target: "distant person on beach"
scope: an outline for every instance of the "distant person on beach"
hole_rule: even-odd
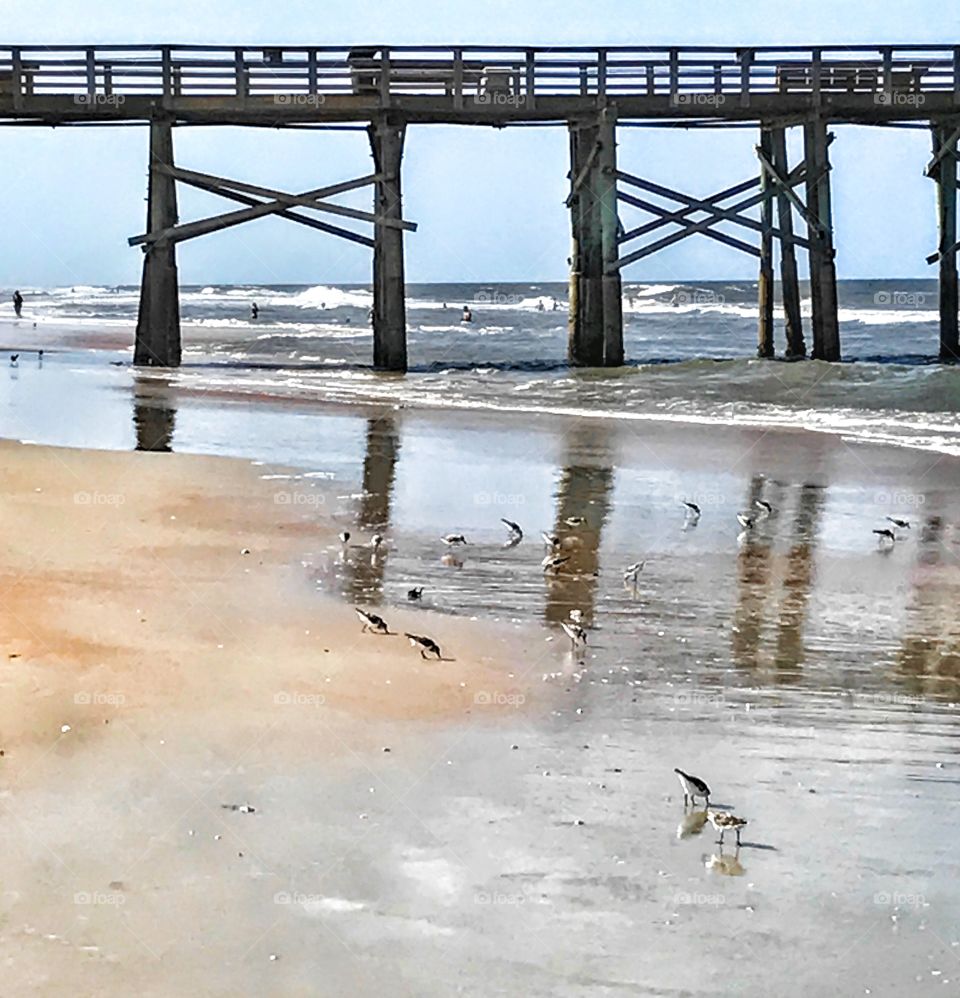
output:
[[[463,312],[461,322],[466,323],[471,323],[473,320],[472,312],[467,305],[463,305]]]
[[[16,317],[20,319],[21,315],[23,302],[23,298],[19,290],[16,290],[13,296],[13,301]]]
[[[257,320],[259,312],[258,304],[254,301],[251,305],[251,320]]]
[[[537,310],[540,312],[544,312],[545,311],[545,307],[542,299],[538,300]]]
[[[556,311],[559,309],[559,305],[557,299],[554,297],[552,300],[552,311]]]

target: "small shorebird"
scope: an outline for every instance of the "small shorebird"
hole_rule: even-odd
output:
[[[19,353],[15,353],[10,355],[10,362],[11,366],[17,366],[19,357]]]
[[[695,503],[684,500],[683,504],[686,508],[687,512],[686,514],[689,521],[693,523],[699,520],[701,513],[700,507]]]
[[[549,534],[546,532],[541,532],[541,535],[546,546],[554,551],[559,550],[561,546],[561,538],[555,534]]]
[[[575,651],[584,647],[587,642],[587,632],[583,627],[576,623],[569,623],[566,621],[561,621],[561,626],[571,642],[571,649]]]
[[[565,518],[563,522],[568,526],[573,527],[578,527],[586,525],[587,522],[585,518],[581,516],[572,516]]]
[[[887,528],[882,528],[880,529],[873,529],[872,532],[878,536],[878,542],[882,544],[885,540],[892,544],[897,540],[896,534],[891,530]]]
[[[544,573],[552,571],[556,574],[564,564],[570,560],[569,556],[558,556],[548,555],[541,563]]]
[[[419,647],[420,654],[423,659],[427,658],[427,651],[435,655],[438,660],[442,658],[440,646],[434,640],[426,636],[415,635],[410,633],[405,632],[405,635],[409,640],[412,646]]]
[[[422,586],[412,588],[407,591],[407,599],[410,601],[421,601],[424,588],[423,586]]]
[[[735,831],[737,840],[737,846],[740,846],[740,834],[742,829],[747,826],[748,822],[747,820],[729,813],[708,810],[707,815],[708,819],[716,830],[720,832],[720,837],[719,842],[722,846],[725,831],[730,830]]]
[[[362,633],[368,630],[381,634],[389,634],[388,626],[384,619],[375,614],[367,612],[359,608],[355,607],[355,611],[363,624]]]
[[[750,512],[741,512],[736,515],[738,523],[746,530],[752,529],[756,523],[757,516]]]
[[[523,537],[523,531],[519,524],[504,518],[501,518],[501,522],[506,525],[510,533],[510,540],[515,543],[519,542]]]
[[[761,499],[756,499],[753,504],[767,516],[772,516],[774,513],[774,508],[768,501]]]
[[[441,541],[448,546],[455,546],[466,545],[468,542],[463,534],[453,534],[452,533],[441,537]]]
[[[885,519],[902,529],[910,529],[910,522],[906,520],[893,517],[888,515]]]
[[[628,566],[624,571],[623,577],[625,583],[629,583],[636,587],[638,582],[639,575],[645,565],[645,561],[641,561]]]
[[[684,795],[684,807],[689,803],[695,805],[695,798],[700,797],[704,799],[708,807],[709,805],[710,789],[706,783],[701,779],[697,777],[686,773],[678,768],[673,769],[683,789]]]
[[[348,531],[344,531],[339,534],[339,539],[342,544],[346,545],[349,541],[351,537],[351,533]]]
[[[379,533],[375,533],[370,540],[370,545],[375,553],[379,552],[383,544],[384,540],[383,536]]]

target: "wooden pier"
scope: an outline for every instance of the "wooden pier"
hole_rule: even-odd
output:
[[[374,367],[401,372],[407,364],[404,294],[404,233],[417,230],[402,214],[401,166],[407,127],[440,123],[495,127],[553,124],[570,130],[570,249],[569,362],[580,367],[623,364],[621,274],[628,265],[697,233],[757,258],[759,270],[758,356],[774,357],[775,248],[778,244],[787,358],[806,357],[797,272],[797,247],[809,254],[812,357],[831,361],[841,359],[829,153],[833,127],[848,124],[928,128],[933,152],[925,172],[936,184],[939,241],[927,262],[940,268],[940,359],[960,359],[958,336],[957,142],[960,137],[960,46],[601,48],[476,47],[113,46],[0,46],[0,124],[27,126],[142,123],[150,128],[147,230],[129,241],[145,252],[134,361],[139,365],[176,367],[181,357],[176,244],[271,214],[372,248]],[[351,127],[368,129],[374,173],[294,194],[181,168],[175,163],[174,136],[177,125],[221,125],[299,128]],[[617,158],[617,128],[668,124],[685,128],[755,126],[759,174],[707,197],[694,197],[627,171]],[[177,213],[177,182],[217,194],[240,206],[207,219],[181,223]],[[332,197],[365,186],[373,187],[372,212],[339,205]],[[803,161],[789,168],[786,135],[789,128],[803,129]],[[637,208],[654,218],[628,229],[619,208]],[[373,225],[372,235],[330,221],[330,217]],[[734,225],[748,240],[716,228]],[[648,199],[651,195],[677,204],[671,209]]]

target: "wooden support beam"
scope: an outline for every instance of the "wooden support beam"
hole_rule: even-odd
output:
[[[187,170],[174,169],[170,171],[173,178],[215,193],[233,190],[271,199],[253,207],[227,213],[175,227],[130,238],[128,242],[133,245],[163,241],[177,242],[207,234],[275,213],[290,207],[304,207],[370,222],[376,222],[376,216],[371,213],[328,203],[317,199],[362,187],[374,182],[377,178],[373,175],[306,192],[300,195],[292,195],[270,189]],[[416,230],[416,224],[399,219],[391,219],[388,226]]]
[[[774,286],[773,243],[772,229],[773,225],[773,186],[767,171],[761,171],[761,191],[764,196],[761,207],[760,262],[758,280],[758,358],[774,358]],[[772,136],[769,129],[761,128],[761,147],[768,157],[772,156]]]
[[[360,233],[345,229],[320,220],[301,215],[290,209],[283,209],[276,212],[277,216],[356,243],[372,249],[375,244],[373,239]],[[248,206],[256,206],[263,203],[248,195],[226,190],[221,188],[215,192],[220,196]],[[201,184],[196,183],[192,185],[204,190]]]
[[[945,361],[960,361],[960,339],[958,335],[958,277],[956,251],[957,243],[957,163],[956,146],[957,132],[947,125],[936,123],[932,125],[935,169],[934,173],[937,189],[939,286],[939,358]]]
[[[609,106],[600,113],[596,175],[599,188],[598,196],[601,219],[602,284],[604,367],[622,366],[624,361],[622,298],[622,277],[616,266],[618,256],[617,167],[616,144],[616,110]]]
[[[794,242],[789,238],[781,238],[780,244],[781,292],[784,312],[787,360],[806,357],[806,348],[803,336],[797,262]],[[785,128],[775,127],[770,130],[771,138],[771,164],[776,174],[783,178],[789,175]],[[793,232],[792,204],[785,193],[785,188],[780,186],[777,197],[779,229],[789,237]]]
[[[404,372],[407,368],[403,227],[394,224],[402,219],[401,167],[406,125],[392,116],[385,116],[369,127],[368,132],[378,180],[375,187],[375,241],[373,265],[373,305],[374,367],[383,370]]]
[[[812,306],[813,358],[836,362],[841,359],[836,281],[835,256],[832,232],[832,214],[829,173],[827,125],[824,117],[816,116],[804,126],[805,154],[807,169],[807,206],[812,217],[818,221],[819,225],[809,225],[808,236],[810,240],[809,262]]]
[[[574,188],[568,201],[571,213],[572,243],[570,266],[570,310],[568,320],[568,361],[572,366],[601,367],[604,360],[603,281],[604,273],[602,215],[597,183],[593,174],[598,155],[599,129],[598,125],[573,122],[570,126],[571,172]]]
[[[176,256],[175,243],[161,242],[145,249],[133,363],[143,366],[176,367],[181,363],[181,344]],[[158,117],[150,122],[150,132],[147,230],[161,231],[177,225],[177,208],[175,181],[162,168],[173,165],[172,119]]]

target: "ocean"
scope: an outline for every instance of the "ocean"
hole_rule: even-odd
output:
[[[600,419],[673,421],[722,425],[796,427],[842,435],[843,439],[894,444],[960,455],[960,371],[937,362],[937,289],[933,280],[846,280],[839,283],[841,336],[845,364],[771,363],[756,359],[756,285],[749,281],[624,285],[626,367],[615,371],[569,369],[566,365],[566,285],[562,283],[461,284],[408,284],[407,312],[410,377],[398,378],[371,371],[372,341],[368,318],[372,295],[366,286],[212,286],[182,288],[184,367],[171,376],[176,388],[296,400],[545,413]],[[124,362],[138,303],[137,287],[83,287],[23,290],[28,301],[13,347],[30,348],[33,319],[41,332],[48,325],[71,328],[86,346],[102,344]],[[459,322],[464,304],[474,312],[472,325]],[[777,350],[783,350],[782,319],[777,313]],[[13,317],[7,293],[0,319]],[[261,310],[256,323],[249,316],[253,301]],[[809,321],[809,298],[803,298],[803,313]]]

